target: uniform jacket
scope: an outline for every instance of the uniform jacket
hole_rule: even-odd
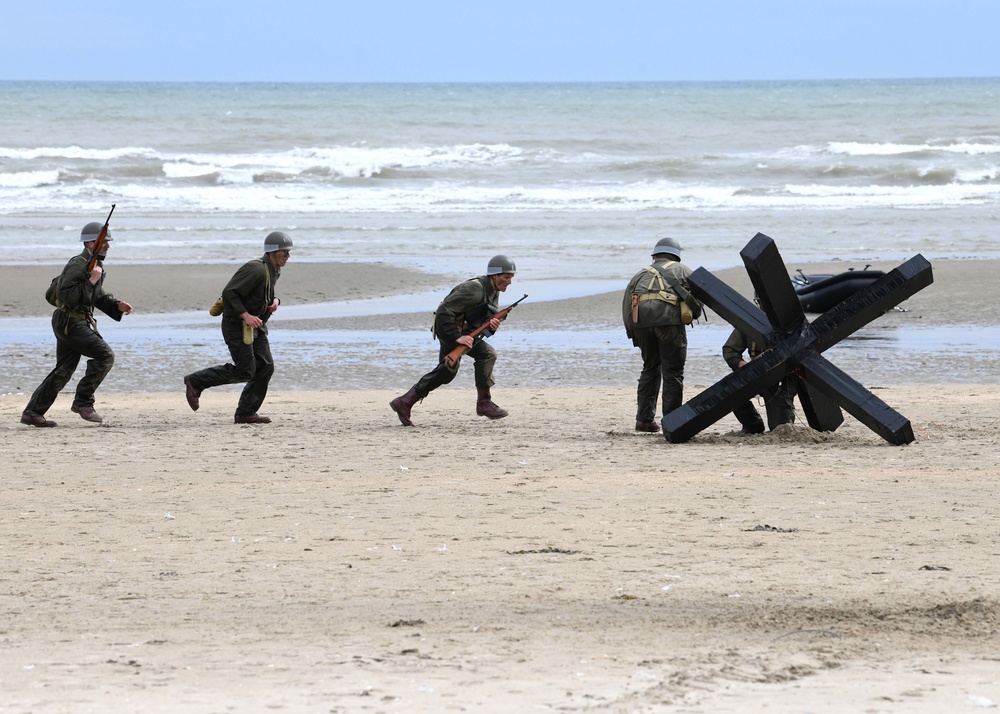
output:
[[[436,336],[442,341],[453,343],[473,325],[464,325],[470,321],[466,316],[471,312],[486,305],[497,308],[500,292],[494,288],[488,276],[480,276],[458,284],[439,305],[435,314],[434,327]]]
[[[102,274],[96,284],[91,283],[86,267],[90,257],[89,251],[85,248],[82,253],[70,259],[62,272],[58,285],[58,298],[64,312],[91,315],[96,307],[116,321],[121,321],[123,314],[118,307],[120,300],[102,288],[107,273]],[[103,269],[103,262],[97,262]]]
[[[744,351],[748,352],[750,359],[755,359],[763,350],[754,342],[748,339],[743,333],[736,329],[734,329],[722,348],[723,357],[727,363],[734,371],[739,369],[739,363],[743,358]]]
[[[241,266],[229,281],[222,293],[225,318],[240,320],[242,313],[246,312],[258,317],[266,323],[272,313],[265,308],[273,303],[275,295],[275,284],[280,276],[280,269],[274,267],[266,253],[263,258],[250,261]]]
[[[673,304],[657,299],[644,299],[639,303],[637,324],[632,323],[632,295],[644,295],[658,292],[659,284],[654,274],[644,268],[632,278],[624,292],[622,307],[623,320],[627,335],[631,338],[634,327],[650,327],[670,325],[683,325],[678,304]],[[678,261],[664,259],[653,262],[652,267],[657,268],[670,275],[686,290],[690,290],[687,279],[692,270]],[[666,283],[666,292],[673,294],[668,283]]]

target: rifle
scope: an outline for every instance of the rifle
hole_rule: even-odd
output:
[[[515,306],[529,296],[525,293],[522,297],[507,307],[497,311],[489,319],[468,334],[475,340],[482,333],[489,328],[489,322],[494,318],[504,321]],[[463,354],[471,348],[461,345],[457,345],[445,358],[445,362],[449,368],[454,369]]]
[[[115,209],[116,204],[112,204],[111,210],[108,215],[106,221],[101,229],[95,242],[93,251],[87,265],[86,272],[89,274],[94,268],[98,259],[98,255],[105,241],[109,226],[110,219]]]

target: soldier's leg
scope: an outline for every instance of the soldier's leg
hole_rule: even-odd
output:
[[[270,380],[274,372],[274,367],[266,329],[260,329],[256,331],[256,335],[252,348],[254,356],[254,369],[243,390],[235,414],[237,418],[256,414],[266,397]]]
[[[56,352],[56,366],[45,378],[32,394],[24,413],[33,416],[43,416],[54,402],[60,392],[70,380],[78,365],[81,355],[74,345],[63,337],[63,333],[67,319],[62,313],[57,313],[53,319],[53,329],[57,339]]]
[[[687,353],[687,336],[683,325],[654,327],[658,340],[663,388],[663,415],[666,415],[683,404],[683,391],[684,371]]]
[[[234,362],[204,369],[187,375],[185,381],[190,383],[199,393],[203,390],[211,387],[229,384],[247,382],[255,375],[257,364],[253,345],[246,345],[243,341],[242,321],[222,320],[222,334]]]
[[[493,376],[493,371],[497,358],[495,350],[484,340],[478,340],[468,353],[474,358],[475,382],[477,389],[477,415],[486,417],[490,419],[499,419],[508,416],[508,411],[498,406],[492,401],[491,388],[495,383]]]
[[[455,363],[454,367],[449,367],[444,358],[458,345],[454,343],[441,342],[439,352],[439,365],[421,377],[412,389],[419,400],[425,397],[432,391],[453,381],[457,374],[461,365],[461,360]]]
[[[114,352],[102,337],[81,321],[72,320],[68,339],[72,341],[77,351],[88,358],[85,374],[78,383],[73,405],[75,411],[82,409],[92,409],[95,401],[95,392],[112,368],[115,360]]]
[[[795,392],[795,377],[791,376],[761,392],[761,396],[765,399],[765,405],[769,431],[783,424],[790,424],[795,422],[793,401]]]
[[[759,434],[765,431],[764,423],[759,413],[751,401],[747,401],[742,404],[732,411],[737,420],[741,423],[743,433]]]
[[[404,394],[397,397],[390,401],[390,406],[404,426],[414,426],[410,417],[413,406],[435,389],[451,382],[457,374],[461,361],[455,363],[454,367],[449,367],[444,357],[456,346],[452,343],[447,344],[440,342],[439,365],[423,376]]]
[[[497,360],[497,354],[493,347],[484,340],[478,340],[473,347],[468,353],[474,360],[475,384],[477,388],[483,388],[488,389],[494,385],[493,371]]]
[[[638,381],[636,422],[648,424],[654,421],[656,410],[661,384],[661,368],[659,344],[652,328],[638,328],[634,331],[635,341],[640,350],[643,365]]]

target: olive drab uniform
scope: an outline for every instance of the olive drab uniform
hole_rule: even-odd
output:
[[[435,389],[451,382],[457,374],[461,362],[456,362],[454,367],[449,367],[444,358],[457,344],[457,339],[487,321],[498,307],[499,291],[494,289],[488,276],[481,276],[458,284],[442,301],[435,312],[432,330],[440,345],[439,365],[420,379],[415,388],[421,399]],[[493,372],[497,357],[494,348],[482,339],[478,339],[467,353],[474,361],[475,385],[480,388],[489,388],[494,385]]]
[[[623,294],[622,313],[626,334],[640,350],[643,363],[637,386],[637,429],[653,430],[658,397],[662,383],[662,414],[666,415],[682,404],[683,383],[688,341],[676,291],[671,286],[671,281],[688,291],[687,278],[692,272],[688,267],[673,258],[660,256],[653,264],[644,268],[634,275]]]
[[[432,331],[439,342],[439,354],[438,365],[419,379],[406,393],[392,400],[390,406],[404,426],[414,426],[409,416],[412,407],[434,390],[453,381],[461,365],[461,359],[450,365],[445,357],[460,344],[457,340],[490,320],[497,310],[500,291],[495,286],[490,275],[484,275],[461,282],[440,303],[434,315]],[[493,403],[490,390],[494,383],[493,372],[497,357],[495,350],[485,339],[477,338],[465,354],[474,360],[474,378],[477,391],[477,415],[493,419],[505,418],[509,413]],[[495,256],[489,268],[496,274],[503,272],[514,274],[514,263],[504,256]],[[504,262],[504,266],[492,265],[494,261]],[[486,329],[482,337],[493,333]]]
[[[236,419],[255,415],[266,397],[269,383],[274,371],[274,366],[269,343],[267,322],[272,313],[267,309],[275,300],[275,284],[281,275],[266,253],[262,258],[249,261],[239,268],[222,291],[223,309],[221,327],[222,335],[234,362],[204,369],[186,376],[184,381],[199,391],[220,385],[246,382],[235,412]],[[251,330],[240,316],[245,312],[258,317],[264,322],[259,328]],[[249,343],[243,338],[246,329]]]
[[[116,321],[121,321],[123,313],[119,308],[119,299],[104,290],[103,285],[107,274],[103,273],[96,283],[91,283],[87,267],[92,253],[85,247],[82,252],[69,260],[58,279],[57,293],[59,306],[52,314],[52,326],[57,342],[55,367],[35,390],[24,412],[25,417],[42,417],[72,377],[82,356],[88,358],[86,372],[77,385],[72,410],[93,409],[96,391],[112,368],[115,357],[114,352],[97,330],[94,309],[100,310]],[[96,263],[103,268],[103,260]]]
[[[760,396],[764,399],[767,418],[767,427],[770,431],[782,424],[795,422],[793,401],[797,388],[798,378],[790,373],[785,379],[763,390]],[[759,346],[738,330],[734,329],[722,348],[723,357],[733,371],[738,370],[745,351],[751,360],[756,359],[763,351]],[[742,433],[763,433],[764,428],[763,420],[751,401],[747,401],[732,411],[742,426]]]

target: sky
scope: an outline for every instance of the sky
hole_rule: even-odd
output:
[[[1000,76],[1000,0],[208,0],[0,0],[0,80],[136,81],[389,82],[706,81],[911,78]]]

